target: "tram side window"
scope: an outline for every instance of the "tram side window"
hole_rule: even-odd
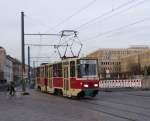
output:
[[[45,70],[45,77],[48,77],[48,67],[46,65]]]
[[[70,77],[75,77],[75,61],[71,61],[70,64]]]
[[[58,69],[58,77],[62,77],[62,63],[59,63],[58,66],[57,71]]]
[[[37,77],[40,77],[40,68],[37,68],[36,75],[37,73]]]
[[[54,77],[62,77],[62,63],[58,63],[60,64],[54,64],[53,67],[53,73]]]

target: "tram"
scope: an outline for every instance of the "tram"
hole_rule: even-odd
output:
[[[62,95],[68,97],[94,97],[98,94],[99,86],[99,82],[97,64],[97,59],[81,58],[68,58],[53,64],[41,64],[36,70],[36,87],[40,90],[44,92],[50,93],[58,95]]]

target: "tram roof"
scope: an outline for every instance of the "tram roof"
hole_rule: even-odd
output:
[[[51,66],[51,65],[60,63],[68,61],[73,61],[79,59],[88,59],[86,60],[92,59],[96,59],[97,61],[97,58],[89,57],[84,57],[80,58],[66,58],[62,60],[54,62],[55,63],[43,63],[39,66],[42,67],[46,65],[47,66]]]

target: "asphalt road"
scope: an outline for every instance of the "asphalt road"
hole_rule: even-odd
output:
[[[118,91],[112,92],[99,92],[99,94],[96,98],[92,99],[81,99],[83,100],[70,99],[66,98],[43,93],[33,90],[29,90],[30,94],[30,95],[26,96],[22,96],[19,91],[16,96],[12,97],[3,92],[0,92],[0,121],[150,121],[150,91],[126,91],[116,92]]]

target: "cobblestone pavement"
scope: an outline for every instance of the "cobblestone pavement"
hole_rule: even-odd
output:
[[[63,97],[55,96],[48,94],[42,93],[35,90],[29,90],[30,94],[30,95],[25,96],[21,96],[19,91],[16,96],[12,97],[8,95],[4,92],[0,92],[0,121],[150,121],[150,91],[132,91],[126,92],[128,91],[116,92],[100,92],[98,96],[94,99],[86,99],[78,100],[65,98]]]

